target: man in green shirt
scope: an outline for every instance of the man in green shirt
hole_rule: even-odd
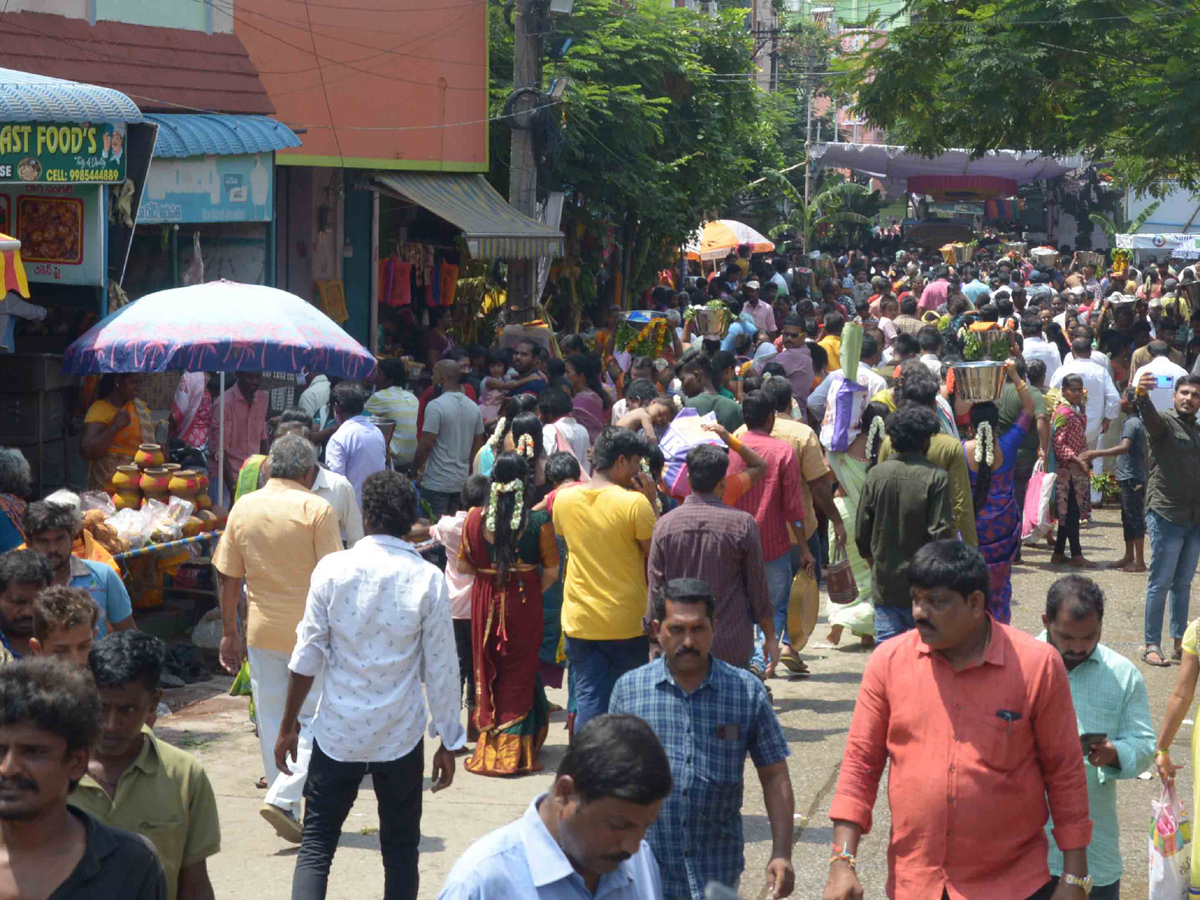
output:
[[[743,425],[741,409],[737,401],[721,396],[714,385],[713,363],[707,355],[701,352],[686,354],[681,365],[680,375],[683,392],[686,398],[684,405],[697,410],[702,416],[712,411],[721,425],[732,434]]]
[[[958,440],[940,431],[932,437],[925,453],[926,459],[946,472],[948,477],[953,528],[964,543],[975,548],[978,544],[970,478],[962,446]],[[902,366],[900,381],[896,391],[898,401],[915,403],[936,413],[940,382],[920,360],[912,360]],[[880,463],[894,454],[890,438],[885,438],[879,452]]]
[[[1138,778],[1154,757],[1156,736],[1152,725],[1144,680],[1135,664],[1100,642],[1105,604],[1104,594],[1095,582],[1081,575],[1070,575],[1057,579],[1050,588],[1043,617],[1044,631],[1040,637],[1059,650],[1067,671],[1074,711],[1084,744],[1090,818],[1093,826],[1092,839],[1087,848],[1087,869],[1093,880],[1090,900],[1117,900],[1123,868],[1117,808],[1117,780]],[[1051,839],[1049,854],[1050,874],[1057,879],[1063,872],[1063,856]],[[1046,826],[1048,838],[1055,824],[1051,820]]]
[[[112,633],[94,645],[88,662],[100,696],[101,727],[85,774],[67,801],[105,824],[138,833],[154,844],[165,873],[169,900],[211,900],[214,896],[205,861],[221,849],[217,807],[211,785],[201,765],[189,754],[157,739],[151,731],[162,694],[160,682],[166,651],[162,641],[144,632],[130,630]]]
[[[873,571],[875,611],[875,638],[878,643],[914,628],[908,573],[909,562],[921,547],[933,541],[954,538],[948,474],[925,457],[932,437],[940,431],[936,414],[928,407],[912,402],[905,402],[887,418],[886,430],[896,453],[872,468],[862,489],[856,522],[855,539],[859,553]]]

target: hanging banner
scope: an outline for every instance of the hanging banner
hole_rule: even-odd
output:
[[[0,182],[74,184],[119,183],[126,178],[126,127],[124,123],[12,123],[0,125]]]

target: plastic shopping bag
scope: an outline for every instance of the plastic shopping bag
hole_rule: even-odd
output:
[[[1174,785],[1163,786],[1158,802],[1152,802],[1153,817],[1149,838],[1149,900],[1179,900],[1188,896],[1190,880],[1190,825],[1185,811],[1175,792]]]
[[[1053,519],[1052,511],[1055,500],[1055,491],[1056,479],[1054,474],[1045,471],[1043,464],[1040,460],[1036,465],[1029,481],[1023,503],[1022,543],[1034,543],[1040,541],[1049,533]]]

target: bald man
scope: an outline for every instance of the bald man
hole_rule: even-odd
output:
[[[461,387],[462,370],[460,364],[453,360],[440,360],[434,365],[433,374],[435,397],[427,406],[411,471],[422,498],[431,504],[434,523],[443,515],[456,513],[459,503],[459,496],[468,477],[470,462],[482,446],[484,433],[482,414],[478,405],[463,394]]]

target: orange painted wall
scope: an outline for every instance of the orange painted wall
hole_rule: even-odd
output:
[[[235,0],[235,31],[248,51],[277,110],[276,117],[301,133],[302,147],[277,153],[279,164],[318,165],[458,171],[487,170],[487,85],[487,0]]]

